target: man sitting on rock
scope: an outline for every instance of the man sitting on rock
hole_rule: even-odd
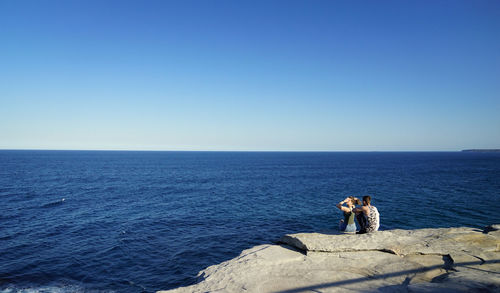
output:
[[[360,231],[357,232],[357,234],[361,234],[378,231],[380,224],[379,213],[376,207],[371,205],[371,197],[367,195],[363,197],[363,206],[353,210],[356,214],[356,218],[360,227]]]

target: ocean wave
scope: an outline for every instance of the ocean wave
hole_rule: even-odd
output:
[[[41,208],[48,208],[56,206],[63,204],[66,200],[67,199],[63,198],[62,199],[55,201],[47,203],[42,205]]]
[[[26,287],[22,288],[16,287],[8,287],[4,289],[1,289],[0,293],[61,293],[72,292],[76,293],[83,292],[90,292],[84,289],[84,288],[72,285],[64,285],[62,286],[52,286],[30,287]],[[97,293],[97,291],[93,291],[95,292]]]
[[[39,286],[34,285],[30,286],[29,285],[25,286],[11,286],[7,285],[0,289],[0,293],[65,293],[69,292],[74,293],[84,293],[82,292],[89,293],[114,293],[117,291],[109,290],[99,290],[87,288],[83,286],[79,285],[71,284],[59,284],[55,285]]]

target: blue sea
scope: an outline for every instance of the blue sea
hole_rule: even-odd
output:
[[[349,195],[370,195],[381,214],[381,229],[465,226],[478,227],[500,222],[500,153],[436,152],[148,152],[118,151],[0,151],[0,292],[149,292],[192,284],[198,271],[236,256],[243,250],[259,244],[271,243],[286,233],[319,231],[336,227],[341,215],[334,205]]]

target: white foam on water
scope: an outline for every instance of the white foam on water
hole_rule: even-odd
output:
[[[5,289],[3,289],[0,293],[53,293],[80,292],[84,292],[84,290],[75,286],[65,286],[61,287],[53,286],[42,286],[44,287],[24,288],[20,288],[12,287]]]
[[[52,286],[30,287],[21,288],[17,287],[8,287],[4,289],[0,289],[0,293],[63,293],[72,292],[76,293],[85,292],[99,292],[97,291],[90,291],[78,286],[72,285],[63,285],[59,286]]]

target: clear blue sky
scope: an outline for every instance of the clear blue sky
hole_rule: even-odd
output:
[[[149,150],[344,150],[459,150],[465,148],[500,148],[500,1],[186,1],[42,1],[0,0],[0,149],[126,149]]]

